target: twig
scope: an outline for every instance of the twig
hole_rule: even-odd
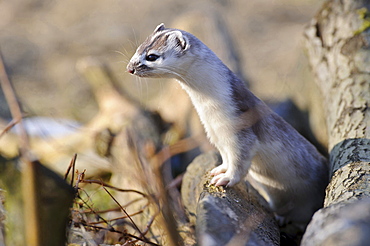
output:
[[[82,173],[78,173],[78,176],[75,187],[76,189],[84,191],[89,198],[89,195],[82,189],[77,186],[81,183],[90,183],[100,184],[107,193],[115,202],[118,205],[119,209],[123,211],[126,215],[124,216],[108,220],[104,219],[99,213],[112,211],[112,209],[107,210],[103,211],[95,211],[80,195],[76,196],[82,201],[83,205],[87,207],[88,211],[81,212],[84,214],[88,213],[92,213],[97,216],[99,221],[95,222],[86,222],[85,219],[81,222],[78,222],[71,220],[75,223],[79,223],[92,228],[108,230],[109,231],[119,233],[127,237],[131,237],[135,241],[139,240],[151,245],[157,245],[157,244],[150,242],[145,236],[154,220],[154,217],[149,221],[146,228],[144,233],[140,231],[138,227],[135,223],[131,218],[133,216],[138,214],[143,213],[144,209],[150,203],[149,199],[147,204],[140,210],[134,213],[129,215],[112,195],[105,187],[112,188],[125,191],[133,191],[131,190],[125,190],[114,187],[103,182],[98,180],[88,180],[88,182],[85,182],[84,177],[84,172]],[[125,232],[117,231],[113,226],[108,223],[115,221],[119,219],[124,219],[127,218],[131,221],[133,227],[140,233],[140,237],[129,234]],[[96,225],[102,223],[107,224],[108,228],[97,226]],[[135,199],[136,201],[144,198],[139,199]],[[146,195],[144,194],[138,193],[142,195]]]
[[[172,189],[179,187],[182,182],[184,174],[184,173],[179,175],[171,181],[166,187],[167,190]]]
[[[108,228],[112,228],[114,227],[110,225],[107,220],[106,220],[95,211],[80,195],[78,192],[77,198],[78,198],[83,202],[84,206],[88,207],[90,211],[103,221],[105,223],[110,227]],[[80,188],[78,186],[80,182],[81,179],[83,179],[85,171],[85,169],[83,173],[79,173],[75,188],[76,190],[80,190]],[[90,200],[91,200],[90,197],[87,192],[83,190],[88,198]]]
[[[90,222],[90,224],[98,224],[110,222],[122,219],[124,219],[135,216],[136,215],[143,213],[144,211],[145,210],[141,209],[140,210],[127,216],[127,215],[110,219],[105,220],[105,219],[102,221]]]
[[[132,234],[125,232],[120,231],[113,228],[108,229],[108,228],[103,227],[94,225],[91,225],[85,222],[77,222],[73,221],[74,223],[83,225],[84,226],[96,229],[105,230],[112,232],[121,234],[125,236],[130,237],[135,239],[146,243],[152,245],[156,246],[160,246],[160,245],[149,241],[145,241],[141,238]]]
[[[83,238],[86,240],[89,246],[98,246],[98,245],[90,234],[86,231],[85,227],[81,224],[80,225],[80,229],[82,233]]]
[[[138,227],[131,217],[130,216],[126,211],[119,203],[109,191],[103,186],[103,188],[107,193],[121,209],[122,213],[123,211],[124,213],[131,222],[135,229],[139,232],[140,235],[144,240],[146,243],[148,240]]]
[[[142,195],[144,197],[148,198],[148,195],[145,194],[139,191],[131,189],[124,189],[118,188],[103,182],[104,181],[96,180],[82,180],[79,182],[83,183],[98,184],[104,187],[110,188],[120,192],[133,192]]]
[[[95,213],[104,213],[116,211],[120,211],[120,208],[119,207],[115,207],[117,208],[113,208],[104,210],[95,211]],[[136,202],[140,201],[144,198],[142,197],[140,198],[138,198],[131,201],[121,206],[126,207],[127,207],[131,205]],[[87,211],[83,211],[80,213],[91,213],[93,212],[89,210]],[[150,204],[148,203],[150,203],[149,200],[147,204],[142,207],[145,208]]]
[[[159,210],[157,210],[157,211],[152,217],[147,224],[147,225],[144,231],[143,232],[144,235],[146,235],[149,231],[150,228],[154,221],[154,220],[157,216],[159,214]]]
[[[114,227],[108,223],[108,221],[103,218],[103,217],[96,213],[95,212],[92,208],[86,201],[82,199],[82,197],[78,195],[78,197],[85,205],[86,206],[90,209],[91,209],[92,212],[105,223],[107,224],[107,227],[108,225],[110,229]]]
[[[89,222],[89,225],[104,223],[109,227],[107,230],[114,231],[113,227],[108,223],[119,219],[128,218],[131,222],[132,225],[142,238],[141,240],[147,243],[152,244],[146,237],[145,236],[153,222],[155,216],[149,221],[145,230],[145,233],[141,232],[141,231],[131,217],[132,216],[142,213],[145,209],[142,209],[130,215],[126,211],[119,203],[114,197],[107,189],[108,188],[121,192],[133,192],[141,195],[145,198],[148,199],[148,203],[144,207],[148,206],[150,202],[149,196],[139,191],[130,189],[123,189],[115,187],[104,182],[100,180],[85,180],[84,178],[86,169],[84,172],[80,173],[77,172],[78,177],[75,186],[76,189],[80,190],[79,184],[82,183],[98,184],[102,186],[102,187],[106,192],[118,206],[120,210],[124,212],[125,216],[109,220],[104,219],[104,218],[98,214],[105,211],[95,211],[82,197],[78,196],[78,197],[89,210],[82,213],[92,213],[96,215],[100,220],[96,222]],[[133,237],[134,239],[138,239],[137,237]],[[141,200],[142,198],[134,200]]]
[[[0,138],[6,133],[13,127],[20,122],[21,119],[16,119],[18,120],[12,119],[5,128],[1,131],[0,136]]]
[[[71,169],[72,169],[72,171],[71,184],[69,185],[73,186],[74,176],[75,169],[75,165],[77,157],[77,154],[75,153],[71,161],[70,160],[70,164],[65,174],[64,179],[65,180],[66,180],[68,176]]]
[[[157,159],[159,164],[163,164],[165,162],[170,158],[178,154],[182,153],[187,152],[200,146],[199,142],[201,137],[189,137],[184,139],[180,140],[174,144],[169,146],[166,146],[159,151],[159,152],[153,157]]]
[[[81,173],[78,172],[78,170],[76,171],[77,175],[77,178],[75,186],[74,186],[77,191],[79,188],[79,183],[82,183],[83,182],[86,170],[85,168],[84,171]]]
[[[2,89],[10,110],[14,122],[19,122],[21,142],[20,146],[22,155],[26,160],[30,160],[30,158],[28,158],[29,141],[27,133],[21,121],[22,121],[22,113],[14,91],[6,71],[2,55],[0,51],[0,80]]]

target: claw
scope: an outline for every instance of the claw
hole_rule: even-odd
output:
[[[228,185],[230,181],[228,177],[225,177],[224,173],[217,175],[216,176],[212,178],[211,183],[212,184],[216,186],[224,186]]]
[[[228,187],[229,181],[230,180],[224,179],[220,179],[220,181],[219,179],[215,185],[216,186],[224,186]]]
[[[213,176],[217,176],[217,175],[225,173],[227,170],[227,169],[226,165],[223,164],[218,166],[217,167],[212,169],[210,172],[211,175]]]
[[[216,176],[212,178],[210,182],[212,185],[215,185],[219,179],[218,176]]]
[[[213,185],[218,186],[224,186],[229,187],[233,186],[239,182],[241,178],[236,175],[231,175],[226,173],[222,173],[213,177],[210,183]]]

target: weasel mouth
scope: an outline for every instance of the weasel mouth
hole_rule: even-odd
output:
[[[127,72],[133,75],[140,77],[151,77],[152,75],[151,68],[149,68],[145,65],[140,65],[142,66],[128,66],[127,68]]]
[[[143,71],[142,71],[135,69],[129,69],[126,71],[133,75],[140,77],[150,77],[150,75]]]
[[[141,71],[138,69],[133,68],[129,68],[128,67],[127,72],[133,75],[135,75],[139,77],[145,77],[145,72]]]
[[[134,75],[138,76],[143,77],[152,69],[147,66],[148,65],[142,64],[139,65],[135,64],[129,63],[127,67],[127,72]]]

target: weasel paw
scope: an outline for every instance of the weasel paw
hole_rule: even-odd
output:
[[[211,183],[212,184],[216,186],[223,186],[230,187],[236,184],[240,181],[240,178],[235,176],[236,175],[229,175],[225,173],[221,173],[212,178]]]
[[[226,172],[227,168],[227,166],[223,164],[222,164],[218,166],[217,167],[212,169],[210,172],[211,175],[214,176],[221,174]]]

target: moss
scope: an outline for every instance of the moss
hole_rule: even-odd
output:
[[[356,35],[360,34],[369,28],[370,28],[370,14],[367,8],[365,7],[362,8],[357,10],[357,12],[359,16],[360,19],[363,20],[362,26],[357,30],[353,33]]]
[[[21,175],[20,170],[16,164],[16,160],[12,161],[5,160],[0,157],[0,186],[3,192],[2,192],[5,198],[5,217],[6,239],[6,245],[12,245],[16,246],[21,245],[26,245],[24,235],[24,229],[23,202],[21,187]]]

